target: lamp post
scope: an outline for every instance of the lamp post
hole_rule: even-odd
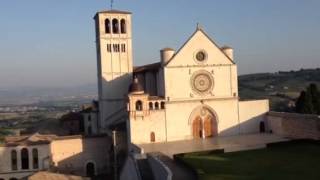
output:
[[[116,151],[117,147],[116,135],[116,131],[114,130],[113,129],[112,134],[113,147],[114,159],[114,180],[117,180],[117,149]]]

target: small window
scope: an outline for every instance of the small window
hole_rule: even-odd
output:
[[[24,148],[21,150],[21,169],[26,170],[24,169],[29,169],[29,158],[28,149]]]
[[[17,154],[16,150],[12,150],[11,153],[11,168],[13,171],[18,169],[17,164]]]
[[[126,45],[125,44],[121,44],[121,52],[126,52]]]
[[[38,151],[37,149],[33,149],[32,151],[33,161],[33,169],[38,169],[39,168],[39,164]]]
[[[118,44],[113,44],[113,51],[115,52],[119,52],[120,50],[120,45]]]
[[[165,102],[161,102],[161,109],[165,109]]]
[[[149,109],[152,110],[153,110],[153,103],[151,102],[149,102]]]
[[[121,25],[121,33],[124,34],[126,33],[126,23],[124,19],[121,19],[120,23]]]
[[[107,19],[105,21],[105,33],[108,34],[112,31],[109,30],[111,29],[110,26],[110,21],[111,20]]]
[[[119,32],[119,23],[117,19],[113,19],[112,22],[113,32],[114,34],[118,34]]]
[[[155,104],[155,109],[158,110],[159,108],[159,103],[157,101]]]
[[[91,122],[91,115],[88,115],[88,121]]]
[[[107,52],[112,52],[111,44],[107,44]]]
[[[94,164],[90,162],[90,164],[89,162],[86,166],[86,173],[87,177],[89,177],[93,178],[95,175],[95,165]]]
[[[151,142],[155,142],[155,133],[153,132],[151,132],[150,136],[150,140]]]
[[[117,45],[115,44],[113,44],[113,50],[114,52],[118,52],[117,49]]]
[[[142,111],[143,109],[143,105],[142,101],[138,100],[136,103],[136,111]]]

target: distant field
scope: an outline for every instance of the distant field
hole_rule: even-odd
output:
[[[283,180],[287,179],[294,180],[292,179],[319,180],[320,178],[320,143],[304,142],[293,142],[280,145],[276,145],[265,149],[228,153],[196,153],[184,155],[182,158],[185,162],[193,167],[197,172],[201,180],[235,180],[272,179],[272,180],[276,179]]]
[[[269,73],[253,74],[247,75],[243,75],[239,76],[239,95],[242,100],[251,99],[269,99],[270,101],[271,110],[278,111],[293,111],[292,107],[287,106],[296,100],[302,90],[305,90],[310,83],[314,83],[318,85],[318,88],[320,88],[320,68],[317,69],[303,69],[296,71],[285,72]]]

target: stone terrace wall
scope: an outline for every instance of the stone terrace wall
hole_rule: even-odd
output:
[[[156,157],[155,156],[149,155],[148,157],[148,161],[151,167],[155,180],[172,180],[172,173],[168,167],[161,161]]]
[[[311,139],[320,140],[320,116],[314,115],[310,115],[291,113],[273,112],[269,112],[267,115],[267,121],[268,129],[272,131],[275,134],[290,138],[299,139]]]

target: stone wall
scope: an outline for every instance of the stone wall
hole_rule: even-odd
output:
[[[310,115],[291,113],[269,112],[267,115],[267,123],[268,129],[274,133],[275,134],[290,138],[297,139],[311,139],[320,140],[320,116],[314,115]]]
[[[148,157],[148,161],[151,167],[155,180],[171,180],[172,178],[172,173],[168,167],[156,157],[151,155],[149,156]]]
[[[95,170],[95,174],[101,174],[108,173],[110,169],[111,164],[110,163],[109,151],[111,144],[110,139],[106,137],[93,137],[83,138],[81,136],[77,137],[74,137],[57,139],[52,142],[50,146],[51,153],[52,157],[52,162],[55,167],[57,171],[68,174],[73,174],[82,176],[86,176],[86,167],[88,163],[93,163]]]
[[[269,100],[253,100],[249,101],[239,101],[239,117],[240,123],[239,121],[240,127],[240,133],[242,134],[246,134],[259,133],[260,130],[259,127],[260,122],[264,122],[266,118],[266,113],[269,112]]]
[[[134,180],[139,180],[140,178],[140,176],[138,174],[138,170],[134,159],[132,158],[134,157],[129,156],[128,157],[121,172],[120,176],[120,180],[129,180],[127,179]]]

